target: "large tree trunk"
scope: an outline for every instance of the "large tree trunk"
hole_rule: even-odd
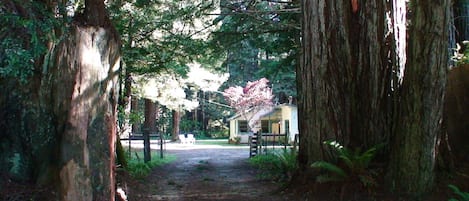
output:
[[[139,113],[140,112],[139,105],[139,99],[135,96],[131,96],[131,113],[135,114],[134,115]],[[140,128],[141,124],[140,119],[137,123],[136,121],[131,122],[131,133],[137,133],[141,132]]]
[[[433,184],[436,153],[435,148],[437,136],[440,131],[442,119],[443,103],[445,89],[448,57],[445,53],[448,49],[449,0],[442,0],[438,1],[411,1],[408,6],[411,13],[409,21],[407,47],[406,51],[407,59],[398,108],[398,112],[394,130],[392,151],[389,171],[389,184],[400,191],[412,193],[420,193],[430,190]]]
[[[114,200],[115,180],[114,176],[116,127],[117,83],[120,57],[119,53],[120,41],[107,16],[103,0],[86,0],[84,14],[77,14],[71,24],[65,24],[60,28],[49,27],[52,33],[43,33],[44,29],[33,34],[37,38],[41,38],[40,34],[57,34],[56,37],[61,39],[57,45],[49,41],[47,54],[37,59],[33,66],[21,66],[20,68],[33,69],[31,77],[18,88],[19,82],[14,79],[0,79],[0,85],[7,93],[1,95],[0,127],[3,133],[0,148],[1,171],[9,173],[14,177],[26,181],[35,182],[39,185],[45,185],[57,191],[56,200]],[[2,12],[5,4],[21,11],[25,18],[40,16],[42,20],[56,20],[56,22],[67,22],[63,19],[51,18],[62,15],[56,13],[58,4],[56,1],[47,1],[48,6],[36,1],[9,1],[2,5]],[[50,11],[51,16],[42,16],[46,11],[37,12],[46,6]]]
[[[179,138],[180,124],[181,116],[179,111],[175,110],[173,110],[172,115],[173,113],[172,121],[173,119],[172,124],[173,127],[172,132],[172,141],[177,141]]]
[[[149,99],[145,99],[145,118],[143,131],[144,145],[144,161],[148,163],[151,159],[150,138],[150,133],[156,133],[156,122],[157,110],[156,103]]]
[[[61,200],[115,200],[115,153],[117,97],[117,80],[119,72],[119,52],[120,42],[117,34],[112,27],[106,13],[103,0],[86,0],[83,18],[77,17],[76,23],[71,28],[70,35],[58,46],[56,60],[57,72],[54,85],[56,89],[58,108],[64,107],[68,112],[65,121],[60,123],[65,124],[61,140],[61,159],[62,163],[60,167],[61,195]]]
[[[71,32],[71,36],[58,49],[57,65],[59,69],[57,74],[58,78],[55,87],[60,88],[62,92],[57,92],[59,96],[63,92],[64,100],[58,100],[58,107],[63,106],[69,110],[66,120],[61,142],[61,152],[63,165],[60,169],[61,189],[61,200],[114,200],[114,164],[116,129],[116,81],[118,74],[118,53],[119,45],[114,32],[107,28],[83,26],[75,26]],[[71,101],[63,105],[59,104],[67,100]]]
[[[469,161],[469,157],[467,153],[469,153],[469,146],[467,146],[469,139],[468,130],[469,132],[469,91],[469,64],[465,64],[454,68],[449,72],[448,77],[447,92],[446,90],[445,102],[444,121],[446,129],[444,133],[447,139],[441,139],[441,141],[448,140],[446,146],[451,146],[451,155],[459,165],[460,163],[465,161]],[[450,160],[451,156],[444,159]]]
[[[300,142],[299,161],[304,170],[315,160],[331,160],[334,156],[322,142],[329,140],[335,140],[343,145],[366,148],[385,141],[388,135],[389,119],[386,113],[389,102],[389,92],[391,71],[387,62],[389,49],[385,45],[386,22],[384,16],[386,6],[385,1],[360,1],[356,11],[349,1],[338,1],[315,0],[311,1],[303,1],[303,57],[297,70]]]

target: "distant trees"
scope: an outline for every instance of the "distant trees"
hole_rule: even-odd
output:
[[[287,102],[289,96],[296,97],[295,67],[298,63],[300,42],[300,6],[299,1],[282,1],[284,2],[255,0],[242,1],[220,0],[221,13],[214,21],[214,23],[221,23],[220,28],[214,31],[212,35],[212,42],[218,49],[222,49],[226,55],[224,62],[221,66],[226,72],[230,73],[230,78],[225,86],[244,85],[247,81],[256,80],[264,77],[270,80],[271,86],[276,97],[276,101],[282,103]]]

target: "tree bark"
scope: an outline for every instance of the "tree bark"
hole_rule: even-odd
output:
[[[57,28],[54,33],[56,37],[61,39],[57,44],[50,40],[47,46],[49,51],[36,61],[33,66],[26,66],[22,68],[33,68],[33,74],[27,83],[5,95],[0,100],[1,109],[7,112],[1,112],[1,129],[13,131],[2,137],[1,153],[3,151],[4,141],[22,148],[22,152],[11,153],[20,163],[14,165],[21,168],[13,168],[15,174],[19,173],[25,175],[24,181],[34,182],[39,185],[43,185],[57,191],[55,200],[114,200],[115,195],[115,178],[114,174],[115,156],[117,93],[117,83],[120,55],[120,41],[118,35],[110,24],[106,15],[101,15],[98,20],[103,23],[88,23],[85,18],[76,18],[69,24],[63,24],[62,29]],[[87,1],[85,8],[93,8],[93,12],[106,13],[103,0]],[[0,171],[10,171],[10,154],[6,153],[7,167],[0,165]],[[56,12],[57,1],[47,1],[49,12]],[[1,79],[0,86],[10,86],[18,81]],[[31,11],[31,16],[42,16],[34,11],[39,10],[35,7]],[[18,4],[14,7],[21,8],[28,5],[22,5]],[[40,3],[35,2],[37,6],[44,6]],[[3,152],[0,156],[3,165]],[[13,134],[19,137],[8,137]],[[66,22],[61,20],[57,19],[57,22]],[[41,32],[37,34],[47,34]]]
[[[180,112],[176,110],[173,110],[173,122],[172,137],[172,141],[177,141],[179,138],[178,134],[179,136],[180,123],[181,115],[180,117]]]
[[[57,68],[53,85],[53,92],[57,109],[67,111],[66,119],[62,122],[64,126],[61,141],[60,192],[60,200],[115,200],[115,150],[116,130],[117,94],[120,54],[119,50],[120,40],[107,17],[103,0],[86,0],[85,5],[85,21],[76,21],[70,32],[69,36],[58,46],[55,64]]]
[[[117,104],[116,81],[118,74],[118,54],[119,44],[113,36],[114,32],[98,27],[86,27],[76,26],[72,31],[71,36],[59,49],[59,54],[57,58],[57,65],[60,69],[55,87],[70,93],[70,101],[65,105],[59,104],[65,102],[57,99],[58,107],[65,106],[69,111],[66,120],[61,142],[61,149],[63,165],[60,170],[61,188],[61,200],[114,200],[114,166],[116,130],[116,109]],[[71,83],[65,85],[62,83]]]
[[[447,153],[445,158],[449,163],[444,165],[453,164],[452,159],[459,164],[464,161],[468,161],[469,159],[467,153],[469,152],[469,148],[466,143],[469,142],[469,135],[467,134],[469,129],[469,106],[469,81],[469,64],[465,64],[454,68],[452,68],[448,75],[448,79],[445,98],[444,119],[444,124],[445,128],[443,137],[444,136],[448,138],[439,140],[447,143],[442,145],[451,147],[451,153]]]
[[[345,146],[368,148],[376,144],[386,142],[390,123],[386,112],[389,108],[389,98],[391,69],[388,61],[389,47],[385,45],[387,39],[385,35],[386,29],[386,22],[384,15],[386,8],[386,1],[360,1],[356,11],[354,11],[350,1],[340,1],[315,0],[311,1],[303,1],[303,52],[302,59],[297,71],[300,143],[299,158],[300,165],[305,169],[315,160],[331,160],[335,157],[329,149],[323,142],[327,140],[335,140]]]
[[[140,109],[139,108],[139,99],[135,96],[131,96],[131,113],[138,114]],[[137,122],[131,122],[131,133],[137,133],[141,132],[140,129],[141,121]]]
[[[151,161],[150,136],[151,133],[156,133],[156,111],[157,113],[156,103],[149,99],[145,99],[145,118],[143,131],[144,145],[144,161],[147,162]]]
[[[441,127],[443,106],[447,73],[447,54],[448,46],[449,0],[441,0],[437,1],[411,1],[408,9],[411,13],[409,21],[407,47],[406,51],[407,59],[400,97],[400,102],[397,109],[398,113],[395,122],[389,173],[389,184],[398,191],[419,194],[430,190],[433,185],[435,160],[436,156],[436,140]]]

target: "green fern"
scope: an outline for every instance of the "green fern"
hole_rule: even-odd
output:
[[[345,180],[348,176],[348,174],[341,168],[334,164],[324,161],[315,161],[311,166],[311,167],[325,170],[332,174],[325,174],[319,175],[316,179],[316,181],[321,183],[325,182],[336,181],[340,181]]]
[[[312,164],[311,167],[324,170],[328,173],[320,175],[315,179],[319,182],[337,181],[341,181],[349,179],[358,179],[363,185],[367,187],[376,185],[376,182],[374,178],[375,172],[368,170],[368,166],[376,154],[377,150],[383,145],[378,145],[371,148],[362,153],[360,149],[356,149],[352,151],[344,147],[335,141],[327,141],[323,142],[336,150],[338,159],[339,159],[343,162],[344,166],[343,168],[331,163],[323,161],[317,161]]]
[[[453,192],[457,195],[459,195],[459,199],[452,198],[448,200],[450,201],[469,201],[469,192],[464,192],[459,189],[459,188],[454,185],[450,185],[452,184],[448,185],[449,188],[453,190]]]

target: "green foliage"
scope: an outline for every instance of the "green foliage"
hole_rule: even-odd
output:
[[[215,8],[213,2],[207,1],[195,2],[187,0],[183,1],[158,1],[142,0],[134,1],[125,0],[121,1],[113,1],[109,8],[111,14],[111,18],[122,37],[123,48],[122,46],[123,59],[127,71],[137,74],[158,73],[164,70],[173,72],[179,75],[185,75],[188,70],[186,64],[205,57],[206,53],[206,42],[201,38],[195,37],[200,30],[212,25],[207,24],[203,18],[204,14],[208,13]],[[195,19],[200,19],[204,27],[195,27]]]
[[[126,120],[128,120],[130,124],[140,124],[144,119],[144,115],[142,111],[131,111],[128,113],[125,111],[123,106],[119,105],[118,108],[118,118],[119,126],[121,126],[124,124]]]
[[[469,192],[464,192],[460,190],[457,186],[453,185],[449,184],[451,185],[448,185],[448,186],[455,194],[459,196],[459,199],[452,198],[448,200],[450,201],[469,201]]]
[[[261,155],[258,155],[252,158],[250,158],[249,163],[255,167],[261,170],[261,173],[257,176],[262,179],[270,179],[276,181],[288,181],[292,178],[292,174],[296,171],[298,167],[297,158],[297,152],[293,150],[284,150],[280,151],[273,151],[269,153]]]
[[[316,177],[317,182],[343,181],[348,180],[354,180],[358,179],[365,187],[375,186],[376,184],[374,177],[376,173],[369,169],[370,162],[375,156],[377,151],[382,145],[378,145],[373,147],[363,152],[359,151],[361,150],[356,148],[354,152],[344,147],[335,141],[325,141],[324,143],[330,146],[337,152],[337,156],[340,160],[342,165],[340,167],[339,165],[324,161],[317,161],[311,164],[311,168],[321,169],[327,172]]]
[[[348,176],[346,172],[341,168],[334,164],[324,161],[315,161],[311,166],[311,167],[321,169],[327,170],[327,171],[332,174],[324,174],[317,176],[316,181],[322,183],[322,182],[339,181],[345,180]]]
[[[176,158],[177,157],[171,155],[167,155],[162,159],[157,157],[153,157],[152,160],[146,163],[142,160],[143,156],[143,152],[138,152],[140,153],[134,153],[134,156],[127,160],[128,162],[127,166],[127,170],[132,177],[139,179],[141,179],[149,175],[152,169],[157,166],[169,163],[175,160]]]
[[[220,29],[214,32],[212,38],[212,42],[216,48],[224,50],[219,52],[226,52],[227,56],[225,61],[222,66],[230,71],[230,79],[227,86],[244,84],[246,81],[250,81],[265,77],[271,81],[274,93],[281,99],[280,102],[285,102],[288,96],[296,96],[296,84],[295,69],[299,55],[300,39],[299,41],[300,23],[299,18],[300,14],[297,2],[285,3],[277,3],[256,0],[243,2],[233,1],[221,2],[222,15],[215,19],[214,23],[222,22]],[[229,13],[224,16],[223,13]]]
[[[44,3],[32,1],[27,1],[19,5],[15,5],[16,9],[9,8],[5,5],[0,5],[0,47],[0,77],[7,78],[15,78],[21,81],[21,83],[26,83],[28,78],[33,74],[37,64],[39,64],[48,50],[47,44],[56,40],[54,33],[58,30],[63,29],[63,19],[55,18],[54,13],[50,11]],[[22,13],[15,11],[19,8],[24,9],[24,11],[31,14]]]
[[[180,126],[180,130],[187,133],[196,131],[200,130],[201,126],[199,122],[193,120],[185,119],[181,119]]]

